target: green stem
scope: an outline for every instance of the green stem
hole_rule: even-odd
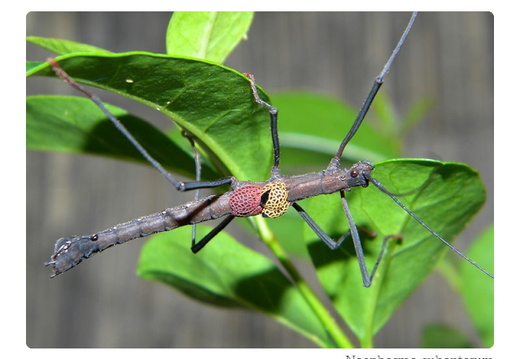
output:
[[[352,348],[353,344],[341,329],[327,309],[300,274],[276,239],[274,235],[267,225],[264,218],[257,216],[255,220],[262,240],[276,257],[292,279],[302,295],[321,322],[327,332],[338,347],[347,348]]]

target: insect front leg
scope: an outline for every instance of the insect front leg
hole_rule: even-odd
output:
[[[278,177],[280,173],[279,165],[280,159],[280,148],[278,132],[277,126],[278,120],[278,109],[270,104],[264,101],[259,97],[258,92],[256,88],[256,82],[254,76],[251,74],[246,73],[245,75],[250,79],[250,82],[252,93],[256,102],[261,105],[269,111],[271,122],[270,124],[272,141],[273,145],[273,164],[271,170],[271,177]]]

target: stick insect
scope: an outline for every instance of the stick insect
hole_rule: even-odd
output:
[[[277,129],[278,113],[276,108],[260,99],[256,89],[254,77],[250,75],[251,88],[255,101],[269,112],[271,119],[271,136],[274,150],[271,177],[265,182],[240,181],[233,177],[207,182],[179,182],[170,174],[143,148],[117,119],[105,108],[97,97],[80,86],[62,69],[56,60],[48,60],[56,73],[72,86],[83,93],[97,104],[104,113],[150,163],[158,170],[180,191],[186,191],[230,185],[231,190],[219,196],[214,195],[157,213],[130,221],[91,235],[63,237],[58,240],[55,246],[55,251],[47,265],[52,267],[55,276],[72,268],[86,258],[113,245],[162,231],[171,230],[183,225],[194,224],[213,219],[225,217],[209,234],[197,242],[192,238],[192,252],[197,253],[236,217],[245,217],[257,215],[273,218],[281,216],[292,206],[324,243],[333,250],[338,248],[348,236],[352,237],[364,285],[369,287],[385,249],[388,237],[384,240],[378,258],[370,274],[367,268],[360,237],[346,199],[345,192],[355,187],[365,187],[371,184],[387,195],[427,230],[456,253],[488,276],[494,276],[459,251],[421,220],[377,180],[371,176],[373,165],[366,161],[358,162],[348,169],[340,169],[340,159],[346,146],[358,130],[389,69],[400,50],[413,24],[415,13],[401,39],[374,84],[352,127],[340,145],[337,152],[326,169],[318,173],[312,173],[296,176],[285,176],[280,173],[280,148]],[[339,191],[344,213],[351,229],[336,241],[323,231],[297,202],[302,199]]]

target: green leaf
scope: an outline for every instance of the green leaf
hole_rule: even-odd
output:
[[[313,163],[321,168],[329,162],[331,157],[335,155],[339,144],[354,121],[357,111],[338,100],[320,94],[307,92],[290,92],[277,94],[273,97],[273,103],[279,110],[279,121],[280,141],[283,148],[282,166],[309,165]],[[362,126],[348,146],[343,157],[352,162],[356,162],[362,159],[375,162],[394,157],[398,155],[398,143],[394,138],[384,137],[369,127],[368,123]]]
[[[349,205],[358,228],[378,233],[372,241],[362,230],[361,235],[368,267],[370,272],[381,249],[383,237],[389,235],[403,235],[402,245],[391,239],[388,250],[369,289],[363,287],[358,262],[351,242],[348,238],[339,250],[332,252],[322,243],[310,229],[304,229],[308,249],[318,273],[319,280],[342,317],[364,345],[371,345],[372,337],[384,324],[398,307],[431,271],[447,247],[415,221],[386,195],[373,186],[366,188],[357,188],[347,195]],[[481,207],[485,199],[485,190],[477,172],[463,164],[425,160],[390,160],[378,164],[372,174],[392,193],[405,193],[415,189],[413,194],[399,199],[427,224],[447,240],[452,241],[455,234],[460,232]],[[312,206],[307,209],[312,218],[335,240],[348,231],[348,225],[340,203],[339,194],[311,199]],[[480,272],[481,280],[492,280]],[[468,263],[462,263],[474,270]]]
[[[253,12],[175,12],[172,17],[167,29],[166,42],[167,53],[176,56],[187,56],[222,63],[241,40],[245,38],[253,18]]]
[[[93,102],[85,98],[61,96],[31,96],[26,98],[26,145],[29,150],[58,151],[73,153],[85,153],[106,156],[148,164],[143,157],[115,127]],[[120,120],[153,157],[159,161],[162,165],[186,176],[193,176],[193,159],[191,153],[187,153],[159,130],[147,122],[131,115],[117,107],[105,104],[112,114]],[[215,170],[205,164],[202,173],[211,178],[216,176]]]
[[[174,231],[156,235],[144,245],[138,264],[138,275],[145,279],[159,281],[170,286],[194,299],[217,306],[247,308],[262,312],[306,336],[321,346],[330,345],[322,326],[300,293],[271,260],[256,252],[242,245],[223,231],[202,251],[194,255],[189,249],[190,227],[182,227]],[[208,233],[212,229],[206,226],[197,226],[198,238]]]
[[[476,328],[484,345],[488,347],[492,346],[494,342],[494,284],[493,280],[483,279],[479,272],[466,265],[461,265],[461,293],[466,307],[469,313],[470,317]],[[491,225],[472,245],[467,251],[467,255],[485,268],[492,271],[494,264],[494,229]]]
[[[473,347],[471,342],[464,334],[457,330],[453,328],[447,326],[441,325],[429,325],[423,330],[422,337],[421,347],[426,348],[469,348]]]
[[[56,59],[64,70],[79,82],[108,90],[140,102],[157,109],[168,116],[189,133],[201,145],[217,166],[220,176],[231,173],[240,179],[263,180],[268,176],[272,153],[272,145],[269,138],[269,116],[263,107],[255,103],[250,88],[249,80],[241,74],[223,66],[192,59],[180,58],[141,52],[134,53],[97,55],[67,55]],[[28,75],[56,76],[49,65],[45,63],[28,72]],[[261,96],[268,101],[267,96],[260,90]]]
[[[76,52],[83,52],[106,53],[110,53],[110,52],[101,48],[90,45],[63,39],[51,38],[38,37],[34,36],[30,36],[26,38],[26,42],[32,43],[60,55],[63,55]]]

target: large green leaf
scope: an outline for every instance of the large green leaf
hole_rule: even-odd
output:
[[[73,153],[86,153],[106,156],[135,161],[148,164],[143,157],[115,127],[93,102],[85,98],[62,96],[32,96],[26,98],[26,145],[29,150],[58,151]],[[149,123],[134,116],[119,108],[106,104],[111,113],[118,118],[154,158],[159,161],[162,165],[186,176],[193,176],[193,156]],[[216,176],[214,168],[204,163],[202,173],[211,179]]]
[[[369,271],[373,266],[385,235],[403,234],[402,245],[395,240],[390,242],[388,252],[381,264],[370,289],[363,287],[359,267],[351,241],[347,239],[341,248],[332,253],[309,228],[304,231],[308,248],[322,285],[340,314],[364,345],[371,345],[372,336],[379,330],[408,295],[425,279],[447,247],[415,221],[386,195],[373,186],[354,189],[347,196],[351,210],[357,226],[379,234],[374,240],[369,240],[362,230],[361,234]],[[416,189],[413,194],[399,199],[427,224],[449,241],[462,230],[482,205],[485,199],[485,190],[477,172],[463,164],[424,160],[390,160],[378,164],[373,174],[390,192],[403,193]],[[338,238],[348,230],[348,224],[340,205],[339,194],[312,199],[308,212],[326,232],[334,238]],[[493,281],[466,263],[462,263],[479,274],[482,281]]]
[[[188,56],[223,63],[227,57],[240,41],[244,39],[253,19],[253,12],[175,12],[172,17],[167,29],[166,40],[167,53],[176,56]]]
[[[172,287],[193,298],[212,305],[253,309],[264,313],[308,337],[321,346],[331,346],[322,325],[300,293],[271,260],[239,243],[227,234],[222,232],[202,251],[195,255],[189,250],[190,227],[182,227],[174,231],[156,235],[144,245],[138,265],[138,275],[146,279],[159,281]],[[200,238],[212,229],[205,226],[197,226],[197,233]]]
[[[221,173],[230,173],[241,179],[256,180],[263,180],[267,177],[272,155],[272,146],[269,139],[269,116],[266,110],[256,103],[252,96],[248,79],[240,73],[220,65],[192,59],[180,58],[141,52],[125,53],[126,54],[86,55],[77,54],[58,57],[57,60],[66,72],[80,82],[105,89],[130,98],[155,108],[167,115],[194,137],[214,160]],[[39,66],[31,68],[27,75],[55,76],[48,63],[43,63]],[[262,97],[267,100],[265,93],[261,92]]]

